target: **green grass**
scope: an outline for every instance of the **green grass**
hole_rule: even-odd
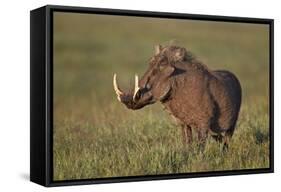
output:
[[[89,15],[55,13],[54,36],[54,180],[98,178],[137,175],[148,175],[208,171],[265,168],[269,167],[269,121],[268,84],[269,62],[268,26],[262,25],[230,23],[165,20],[138,18],[114,17],[108,16],[104,17]],[[212,69],[228,69],[237,75],[241,83],[243,92],[243,100],[241,110],[235,132],[227,152],[222,152],[220,144],[209,138],[204,151],[200,150],[195,140],[190,146],[183,146],[181,139],[181,128],[175,125],[172,119],[162,108],[160,104],[156,104],[137,111],[130,111],[117,101],[112,86],[112,75],[116,71],[123,89],[131,87],[134,73],[143,74],[147,67],[147,62],[153,53],[153,46],[159,43],[166,44],[172,39],[176,39],[179,45],[186,47],[194,53]]]
[[[147,114],[139,114],[138,112],[120,111],[112,117],[107,117],[107,114],[113,115],[117,107],[113,105],[109,111],[99,113],[101,123],[97,123],[85,120],[79,121],[65,118],[62,122],[55,124],[55,140],[54,161],[55,179],[59,180],[64,179],[93,178],[119,176],[177,173],[205,171],[242,169],[265,168],[269,166],[269,158],[268,117],[263,111],[266,110],[264,105],[257,107],[243,107],[235,134],[230,144],[228,152],[223,153],[221,146],[210,138],[203,153],[196,144],[196,140],[190,147],[183,146],[181,139],[181,129],[172,123],[172,119],[159,111],[157,116],[150,109],[146,110]]]

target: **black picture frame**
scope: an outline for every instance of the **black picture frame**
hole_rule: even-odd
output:
[[[139,181],[167,179],[188,178],[216,176],[237,175],[245,174],[274,173],[274,132],[273,128],[274,124],[274,89],[273,74],[274,63],[274,19],[249,18],[243,17],[232,17],[175,13],[159,12],[154,12],[130,10],[104,9],[96,8],[47,5],[46,6],[30,11],[30,61],[31,69],[30,116],[30,179],[31,181],[44,186],[58,186],[121,182]],[[53,181],[53,120],[53,12],[93,13],[98,14],[135,16],[165,18],[186,19],[210,21],[221,21],[247,23],[268,24],[270,27],[270,36],[269,40],[270,46],[270,66],[269,71],[270,83],[269,87],[270,91],[269,95],[270,103],[270,129],[269,133],[270,141],[270,168],[239,170],[231,170],[195,173],[188,173],[157,175],[139,176],[121,177],[117,177],[97,179],[70,180],[60,181]]]

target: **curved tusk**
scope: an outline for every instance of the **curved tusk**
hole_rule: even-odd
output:
[[[113,79],[113,83],[114,89],[117,95],[117,99],[120,101],[121,101],[120,97],[123,93],[119,88],[117,82],[116,78],[117,80],[116,74],[114,74]]]
[[[135,78],[135,86],[134,91],[133,100],[135,100],[135,97],[140,88],[139,87],[139,83],[138,76],[136,73]]]

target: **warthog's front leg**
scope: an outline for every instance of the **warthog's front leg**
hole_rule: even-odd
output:
[[[209,124],[207,123],[203,123],[199,125],[198,125],[197,129],[197,133],[198,143],[200,147],[200,148],[205,146],[208,135],[209,129]]]
[[[183,141],[184,144],[188,144],[192,143],[192,130],[190,126],[188,125],[182,125],[182,129]]]

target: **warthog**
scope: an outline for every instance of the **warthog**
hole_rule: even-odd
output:
[[[186,144],[192,142],[192,132],[196,130],[199,143],[205,143],[208,133],[212,135],[217,140],[224,142],[224,146],[227,146],[229,141],[233,134],[241,105],[241,87],[239,82],[235,75],[228,71],[224,70],[220,70],[212,71],[205,65],[194,57],[191,53],[184,48],[177,46],[171,46],[162,47],[159,45],[155,47],[155,53],[150,60],[148,69],[140,80],[135,75],[135,89],[131,92],[122,92],[118,86],[115,73],[113,79],[113,84],[118,100],[127,106],[127,108],[134,110],[140,109],[145,106],[159,101],[163,104],[165,109],[173,116],[182,127],[183,140]]]

